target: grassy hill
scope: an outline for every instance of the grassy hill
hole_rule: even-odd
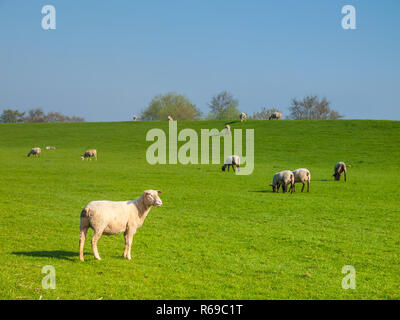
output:
[[[152,143],[145,140],[146,132],[152,128],[163,128],[168,134],[168,122],[75,123],[65,124],[0,124],[0,299],[7,299],[117,299],[400,299],[400,199],[397,186],[400,166],[400,123],[393,121],[334,121],[252,121],[231,123],[231,129],[255,129],[255,169],[250,176],[240,176],[221,171],[220,165],[149,165],[146,160],[146,150]],[[85,248],[85,263],[78,260],[79,222],[81,209],[91,200],[121,200],[136,199],[146,189],[162,189],[162,208],[153,208],[142,227],[134,237],[131,262],[122,258],[124,243],[122,235],[101,238],[97,246],[103,261],[94,261],[89,242],[94,231],[89,230]],[[294,195],[272,193],[270,185],[274,172],[305,167],[311,171],[311,193],[300,193],[300,187]],[[356,290],[342,290],[342,268],[350,264],[356,269]],[[42,268],[51,264],[56,270],[56,290],[42,289]],[[225,123],[218,121],[178,122],[178,129],[223,128]],[[333,167],[338,160],[350,164],[347,182],[333,180]],[[80,156],[87,148],[97,148],[99,161],[81,161]],[[26,156],[30,149],[37,146],[42,148],[42,156],[38,159]],[[45,145],[56,145],[58,150],[45,151]]]

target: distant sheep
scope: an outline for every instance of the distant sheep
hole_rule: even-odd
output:
[[[54,146],[46,146],[46,150],[56,150],[56,147]]]
[[[108,235],[118,234],[124,232],[125,246],[123,257],[129,260],[131,259],[131,251],[132,239],[138,228],[142,226],[145,219],[153,206],[161,207],[162,201],[158,195],[162,193],[161,191],[147,190],[137,199],[133,201],[94,201],[87,204],[81,213],[80,224],[80,260],[84,262],[84,257],[83,250],[87,231],[90,227],[95,231],[91,241],[93,251],[95,259],[101,260],[98,252],[97,245],[98,240],[103,234]]]
[[[85,152],[83,156],[81,156],[81,160],[83,160],[87,159],[91,160],[91,158],[95,158],[96,161],[97,159],[97,150],[95,149],[90,149]]]
[[[168,117],[168,121],[174,121],[173,117],[169,115]]]
[[[278,120],[282,118],[282,113],[278,112],[275,112],[271,114],[269,118],[269,120],[273,119],[277,119]]]
[[[228,172],[231,165],[233,170],[235,173],[235,165],[239,172],[240,170],[240,157],[235,155],[230,155],[232,156],[227,157],[223,166],[222,167],[222,171],[226,172],[225,171],[226,167],[228,167]]]
[[[309,192],[309,189],[311,177],[309,169],[301,168],[294,171],[293,172],[294,176],[293,193],[295,190],[295,183],[301,183],[303,184],[301,192],[303,192],[305,187],[305,183],[307,183],[307,192]]]
[[[137,116],[133,116],[133,121],[137,121],[138,119],[138,117]]]
[[[269,186],[272,186],[273,192],[275,192],[279,193],[279,190],[282,185],[283,194],[284,193],[286,193],[288,185],[290,184],[291,186],[291,193],[295,192],[294,191],[294,176],[293,172],[289,170],[285,170],[277,173],[273,176],[273,181],[271,185]]]
[[[240,121],[242,122],[247,119],[247,116],[243,111],[240,115]]]
[[[230,125],[226,125],[225,127],[227,135],[228,134],[232,133],[231,132],[230,127]]]
[[[346,172],[347,174],[346,164],[343,162],[339,162],[335,165],[334,169],[334,173],[333,176],[334,176],[336,181],[339,181],[342,173],[344,173],[344,179],[346,183]]]
[[[41,152],[41,148],[37,147],[34,148],[33,147],[27,155],[27,157],[30,157],[30,155],[33,155],[37,157],[40,157]]]

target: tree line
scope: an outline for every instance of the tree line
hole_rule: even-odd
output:
[[[21,112],[18,110],[4,109],[0,117],[0,122],[5,123],[14,123],[37,122],[57,122],[61,123],[70,122],[85,122],[84,118],[73,116],[70,117],[58,112],[50,112],[46,114],[40,107],[36,109],[32,109],[26,112]]]
[[[145,121],[160,120],[167,120],[168,116],[172,116],[174,120],[237,120],[241,112],[246,112],[243,110],[239,111],[239,101],[229,91],[222,91],[212,97],[208,104],[209,110],[208,114],[202,115],[201,111],[184,95],[171,92],[163,95],[161,94],[154,97],[146,108],[140,112],[140,119]],[[301,100],[292,99],[289,109],[289,113],[285,118],[296,120],[324,120],[339,119],[343,117],[340,113],[330,107],[330,102],[325,98],[320,99],[318,96],[307,96]],[[75,116],[70,117],[57,112],[50,112],[46,114],[40,107],[26,112],[21,112],[17,110],[5,109],[0,116],[0,122],[7,123],[32,122],[81,122],[85,121],[83,118]],[[268,120],[272,113],[277,112],[282,112],[277,108],[272,108],[262,107],[260,111],[252,113],[254,115],[248,115],[248,119],[263,120]]]
[[[202,115],[201,111],[184,95],[178,94],[171,92],[164,95],[159,95],[155,96],[146,108],[140,112],[140,119],[145,121],[158,120],[166,120],[170,114],[174,120],[198,120],[202,119],[211,120],[237,120],[241,112],[246,112],[243,110],[239,111],[239,102],[232,94],[227,91],[222,91],[212,97],[208,104],[209,110],[208,114]],[[285,118],[296,120],[324,120],[339,119],[343,117],[340,113],[332,109],[326,98],[321,99],[317,96],[307,96],[301,100],[292,99],[289,109],[289,113]],[[258,120],[268,120],[271,114],[275,112],[282,112],[277,108],[272,108],[262,107],[260,111],[254,112],[252,116],[248,116],[248,118]]]

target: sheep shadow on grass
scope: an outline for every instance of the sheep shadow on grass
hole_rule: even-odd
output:
[[[242,121],[238,120],[233,120],[235,121],[231,121],[224,124],[227,125],[228,125],[236,123],[240,123]]]
[[[65,251],[61,250],[56,250],[52,251],[30,251],[12,252],[12,254],[22,256],[38,257],[45,258],[55,258],[65,260],[76,260],[75,256],[76,257],[80,256],[78,252]]]
[[[261,193],[273,193],[273,191],[271,190],[248,190],[248,192]]]

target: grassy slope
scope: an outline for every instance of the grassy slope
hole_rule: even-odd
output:
[[[145,151],[151,143],[145,141],[146,132],[153,127],[168,128],[168,122],[47,124],[0,125],[0,299],[79,299],[184,299],[335,299],[400,298],[399,248],[400,236],[399,197],[397,191],[399,164],[400,123],[385,121],[248,121],[232,124],[232,128],[255,128],[255,170],[251,176],[237,176],[220,172],[220,165],[148,165],[145,159]],[[149,188],[162,189],[163,208],[154,208],[134,238],[132,262],[122,259],[123,239],[121,235],[100,238],[99,245],[102,262],[94,261],[90,246],[91,230],[85,246],[86,262],[78,261],[79,218],[82,207],[91,200],[120,200],[133,199]],[[308,167],[312,177],[310,194],[273,194],[268,186],[275,171]],[[42,277],[41,268],[45,265],[54,265],[57,273],[57,290],[44,290],[41,286]],[[343,265],[354,265],[357,273],[357,290],[343,290],[341,286]],[[338,160],[350,163],[347,183],[332,181],[333,166]],[[180,122],[177,128],[223,128],[223,122]],[[26,154],[32,146],[57,145],[57,151],[43,151],[40,159],[27,158]],[[79,157],[86,148],[98,148],[99,161],[82,162]]]

